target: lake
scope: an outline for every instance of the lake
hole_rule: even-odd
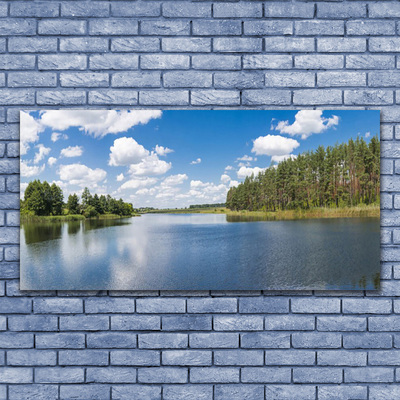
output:
[[[378,218],[349,218],[284,221],[261,221],[231,220],[224,214],[145,214],[140,217],[114,220],[92,220],[68,222],[30,223],[21,224],[21,289],[26,290],[255,290],[263,289],[288,290],[316,289],[362,289],[373,290],[379,288],[380,259],[380,223]]]

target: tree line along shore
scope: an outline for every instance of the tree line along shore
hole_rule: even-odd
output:
[[[46,181],[34,180],[28,184],[24,194],[24,199],[20,201],[21,217],[21,221],[64,220],[69,221],[90,218],[113,218],[128,217],[137,215],[134,211],[132,204],[125,202],[121,199],[117,200],[109,195],[92,195],[87,187],[83,191],[81,197],[74,193],[68,196],[67,202],[64,202],[64,197],[62,189],[55,183],[50,184]]]

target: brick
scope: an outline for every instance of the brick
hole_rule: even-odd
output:
[[[296,3],[296,4],[280,2],[267,2],[264,6],[264,16],[270,18],[313,18],[314,14],[314,4],[310,3]]]
[[[263,316],[215,316],[213,322],[214,326],[214,330],[219,331],[230,331],[239,330],[246,331],[263,330]]]
[[[110,386],[106,385],[97,384],[85,385],[81,385],[60,385],[60,399],[68,399],[79,398],[88,399],[105,400],[109,399],[110,390]]]
[[[317,332],[309,332],[305,333],[292,333],[292,346],[295,348],[341,348],[341,334],[337,333]]]
[[[355,69],[390,69],[394,68],[395,62],[394,57],[389,55],[374,55],[369,54],[367,55],[346,55],[346,68]]]
[[[234,55],[211,55],[192,55],[192,65],[193,69],[208,70],[239,70],[241,67],[241,60],[240,56]],[[189,65],[189,59],[186,64]]]
[[[124,19],[113,19],[110,18],[106,19],[94,19],[89,21],[89,35],[114,35],[116,36],[121,35],[134,35],[138,34],[138,22],[134,20],[130,19],[122,20]]]
[[[41,35],[84,35],[86,32],[86,25],[85,21],[74,20],[64,19],[58,19],[56,20],[40,20],[38,24],[38,33]]]
[[[126,72],[118,72],[113,74],[111,78],[111,85],[114,87],[159,87],[161,84],[161,78],[159,72],[151,72],[133,71],[128,73]],[[165,83],[165,76],[164,78],[164,85]]]
[[[103,17],[109,15],[109,6],[107,3],[94,1],[92,2],[67,2],[61,4],[61,16],[66,17]]]
[[[133,313],[135,310],[135,299],[128,299],[124,298],[120,299],[116,298],[90,298],[85,300],[85,313],[97,313],[95,314],[103,313]]]
[[[9,399],[12,400],[25,399],[46,400],[50,398],[56,398],[58,395],[58,389],[57,385],[45,385],[31,384],[29,385],[15,385],[9,386]]]
[[[85,55],[71,54],[66,55],[60,54],[54,55],[38,55],[38,70],[66,70],[70,69],[77,70],[75,69],[81,70],[85,69],[87,64],[87,60]]]
[[[334,71],[327,72],[318,72],[317,77],[317,83],[319,87],[328,87],[353,86],[357,87],[362,86],[366,86],[366,73],[362,72],[352,72],[342,71],[338,72]]]
[[[384,299],[343,299],[342,302],[343,313],[360,314],[390,314],[392,309],[391,301]]]
[[[1,298],[0,301],[0,313],[3,314],[17,314],[15,313],[22,314],[29,314],[31,311],[31,305],[32,303],[30,299],[26,298]]]
[[[283,88],[292,87],[315,87],[315,74],[307,72],[280,72],[270,71],[265,73],[265,86],[273,88],[274,87],[285,87]]]
[[[37,37],[10,37],[8,40],[8,46],[9,52],[14,53],[38,53],[57,52],[57,38]]]
[[[365,352],[354,351],[336,350],[327,350],[325,351],[318,351],[317,356],[317,364],[323,366],[367,366],[367,353]]]
[[[138,56],[133,54],[132,55],[106,54],[97,54],[90,56],[89,61],[90,68],[94,70],[114,70],[137,69],[138,67]]]
[[[144,2],[134,3],[116,2],[111,4],[111,15],[118,17],[152,17],[160,15],[160,5],[155,2],[150,3]]]
[[[367,327],[367,321],[365,317],[341,316],[324,317],[320,316],[322,317],[317,317],[317,329],[320,331],[365,331]]]
[[[15,383],[29,383],[33,381],[33,372],[32,368],[14,368],[4,367],[0,369],[0,383],[6,383],[10,384]]]
[[[317,51],[329,53],[330,52],[339,53],[346,52],[346,53],[350,52],[361,53],[366,51],[366,39],[362,38],[317,38]]]
[[[344,90],[344,100],[345,104],[354,105],[360,104],[373,105],[378,105],[393,104],[393,92],[390,90],[380,90],[376,89],[372,90],[364,89],[366,90]]]
[[[10,316],[8,319],[8,329],[11,331],[56,331],[58,327],[57,317],[53,316],[45,316],[28,315],[24,316]],[[26,300],[21,298],[20,300]]]
[[[296,399],[301,400],[314,400],[316,395],[316,390],[315,386],[306,385],[302,384],[303,385],[266,385],[265,390],[266,398],[278,398],[284,400],[292,400]],[[336,384],[334,387],[337,388]]]
[[[60,317],[60,329],[65,331],[72,330],[98,331],[99,330],[109,330],[109,318],[106,316],[77,315],[73,316],[64,316]]]
[[[172,3],[171,2],[167,2],[162,5],[162,12],[164,17],[179,18],[204,18],[211,17],[211,3],[193,3],[181,2],[177,1]]]
[[[291,52],[313,52],[315,49],[315,42],[313,38],[297,38],[287,37],[273,37],[269,38],[264,39],[265,50],[268,52],[282,52],[286,53]]]
[[[139,366],[160,366],[160,354],[158,351],[148,350],[114,350],[110,352],[110,359],[111,365]]]
[[[395,25],[394,21],[364,20],[362,20],[351,20],[346,22],[346,29],[347,35],[354,35],[361,36],[365,35],[369,36],[382,35],[395,35]],[[371,8],[369,8],[370,12],[371,14]]]
[[[225,90],[191,90],[191,104],[194,105],[240,105],[240,95],[238,92]]]
[[[194,350],[168,350],[162,352],[162,365],[169,365],[173,366],[177,365],[186,366],[207,366],[212,364],[212,351]]]
[[[399,17],[400,15],[400,6],[398,3],[394,2],[389,2],[387,3],[371,3],[369,7],[369,17],[374,18],[390,18]]]
[[[154,21],[152,20],[143,20],[141,23],[141,29],[140,33],[143,35],[171,36],[178,35],[190,35],[190,25],[189,21],[183,21],[175,20],[177,21],[163,20]]]
[[[87,335],[87,347],[90,348],[136,348],[137,336],[135,333],[109,332],[101,332],[99,333],[91,333]]]
[[[289,312],[289,299],[282,298],[276,297],[257,297],[253,298],[239,298],[239,312],[242,313],[264,313],[262,314],[269,313],[273,314],[276,313],[285,313]]]
[[[277,349],[282,348],[290,348],[290,333],[278,333],[260,332],[255,333],[249,333],[241,334],[241,348],[275,348]]]
[[[293,368],[293,382],[296,383],[342,383],[342,369],[338,368],[333,368],[328,367],[324,368],[303,368],[299,367],[297,368]]]
[[[15,17],[57,17],[59,14],[59,7],[57,3],[41,2],[30,3],[20,2],[14,2],[10,4],[10,16]]]
[[[396,331],[400,330],[400,316],[385,316],[381,317],[369,317],[368,320],[368,326],[370,331]]]
[[[107,87],[109,84],[109,77],[107,73],[60,73],[60,82],[61,86],[66,87]]]
[[[295,21],[295,34],[303,36],[314,36],[318,35],[329,36],[339,36],[344,35],[344,21],[332,21],[310,20],[306,20],[304,21]]]
[[[176,52],[178,53],[182,51],[182,48],[184,48],[186,52],[211,52],[211,39],[205,38],[163,38],[161,47],[163,52]]]
[[[350,334],[350,333],[343,336],[343,347],[348,349],[352,348],[357,349],[392,348],[392,336],[387,333],[366,333]]]
[[[265,330],[278,330],[291,331],[289,330],[298,331],[303,331],[314,330],[315,326],[315,316],[287,315],[280,315],[278,316],[267,316],[265,319]]]
[[[163,81],[164,87],[180,88],[205,87],[212,87],[212,74],[208,72],[194,71],[181,71],[177,72],[173,71],[163,73]],[[158,76],[158,82],[157,87],[160,83],[160,79]]]
[[[289,366],[294,365],[314,365],[316,361],[316,354],[314,351],[304,350],[265,350],[265,364],[278,366],[285,365]]]
[[[253,35],[257,36],[268,35],[289,35],[293,34],[293,25],[291,21],[267,20],[261,21],[244,21],[244,35]]]
[[[0,68],[4,70],[11,70],[15,69],[20,70],[20,69],[29,70],[34,68],[35,62],[35,55],[21,55],[7,54],[1,56],[0,63]]]
[[[160,49],[160,41],[158,38],[144,37],[129,37],[125,38],[116,38],[111,39],[111,50],[114,52],[158,52]]]
[[[393,368],[367,367],[362,368],[345,368],[344,373],[344,378],[345,382],[358,383],[364,383],[362,382],[371,383],[387,383],[395,381],[394,380]]]
[[[399,359],[400,352],[396,350],[373,350],[368,352],[368,361],[369,365],[373,365],[377,366],[384,365],[392,365],[396,366],[400,365],[400,357]]]
[[[343,386],[334,385],[328,386],[318,385],[318,398],[322,400],[333,400],[338,398],[345,399],[360,399],[367,400],[367,390],[368,390],[366,386],[362,386],[350,385]]]
[[[138,343],[140,348],[154,349],[161,348],[159,349],[168,348],[186,348],[188,344],[188,334],[172,333],[150,333],[148,334],[139,334],[139,339]]]
[[[133,316],[126,315],[122,316],[118,315],[119,316],[111,316],[111,329],[116,330],[133,330],[137,331],[146,330],[159,330],[161,326],[160,317],[158,316],[154,316],[132,315]]]
[[[56,74],[52,73],[40,72],[10,72],[8,75],[8,86],[11,87],[56,87],[57,83]]]
[[[233,298],[206,298],[202,299],[188,299],[187,306],[188,312],[193,313],[233,313],[237,311],[237,300]]]
[[[317,54],[315,55],[296,55],[294,62],[296,68],[303,69],[339,69],[343,68],[344,62],[344,57],[341,55],[325,55]]]
[[[85,335],[80,333],[54,333],[50,334],[36,334],[36,347],[43,349],[56,348],[54,349],[63,348],[69,348],[76,349],[85,347]]]
[[[239,333],[224,333],[194,333],[189,335],[189,346],[192,348],[237,348],[239,345]]]
[[[213,392],[213,388],[208,385],[189,385],[187,384],[183,386],[181,385],[167,385],[163,387],[163,400],[187,400],[188,398],[192,399],[201,400],[207,400],[212,398]]]
[[[186,315],[182,316],[162,316],[162,329],[165,331],[189,331],[196,330],[194,331],[212,330],[212,316],[207,316]]]
[[[205,20],[194,20],[192,23],[193,35],[197,35],[200,36],[204,35],[209,36],[219,36],[224,35],[232,36],[241,35],[242,30],[242,26],[241,21],[231,20]]]
[[[86,373],[86,382],[91,383],[136,383],[136,370],[131,368],[113,368],[87,368]]]
[[[59,353],[59,365],[86,365],[103,366],[108,365],[108,352],[103,350],[60,350]]]
[[[37,368],[35,371],[35,382],[40,383],[83,383],[85,378],[84,377],[84,369],[79,367],[62,368],[58,367],[54,367],[50,368]]]
[[[373,71],[375,72],[370,72],[368,76],[368,82],[369,86],[376,87],[389,87],[396,86],[400,84],[400,71]]]
[[[215,38],[213,41],[213,50],[216,52],[232,52],[236,53],[241,52],[262,52],[262,38]]]
[[[161,91],[145,91],[143,90],[139,92],[139,104],[144,105],[189,105],[189,93],[187,90]],[[176,310],[170,312],[182,312],[179,306]],[[166,310],[170,309],[168,305],[165,309]],[[147,306],[143,308],[144,310]],[[147,312],[152,312],[151,310]],[[168,312],[167,310],[163,312]],[[164,308],[163,306],[160,307]]]
[[[55,366],[57,357],[56,351],[50,350],[11,350],[7,352],[7,364],[11,366]]]
[[[20,333],[0,332],[0,336],[1,346],[3,349],[12,348],[33,348],[34,341],[34,337],[32,333]]]
[[[261,90],[256,89],[252,90],[244,90],[242,93],[242,103],[245,105],[264,105],[262,104],[271,105],[289,105],[291,101],[291,95],[290,91],[284,90]]]
[[[376,385],[371,385],[369,395],[369,399],[372,400],[385,400],[391,398],[395,398],[399,396],[400,394],[400,386],[396,385],[387,385],[389,386],[380,385],[374,386]]]
[[[241,400],[245,399],[260,400],[264,400],[264,387],[261,385],[256,385],[243,384],[239,385],[215,385],[215,400]]]
[[[362,18],[367,16],[366,4],[356,3],[346,3],[342,4],[328,3],[318,3],[317,6],[317,17],[320,18],[344,19],[353,18]]]
[[[196,368],[190,368],[190,382],[195,383],[239,383],[239,368],[218,367],[206,368]]]
[[[214,352],[214,365],[227,366],[256,365],[264,365],[264,355],[263,351],[259,350],[218,350]]]
[[[134,384],[136,385],[120,385],[112,387],[112,398],[122,400],[122,399],[126,400],[130,400],[137,399],[137,400],[144,399],[161,400],[161,387],[152,385],[151,386]]]
[[[6,19],[0,20],[0,36],[5,36],[26,35],[35,35],[36,31],[36,23],[35,19],[20,18],[12,18],[12,24],[9,22],[11,21]]]
[[[39,298],[33,300],[33,307],[34,313],[39,314],[58,314],[79,313],[83,313],[83,303],[81,299],[55,298],[45,298],[41,299]]]
[[[247,383],[290,383],[291,379],[291,368],[282,368],[276,369],[277,368],[256,367],[247,367],[242,369],[241,374],[241,378],[242,382]]]
[[[104,52],[108,51],[108,39],[95,37],[87,38],[89,37],[81,37],[77,38],[71,37],[73,38],[60,38],[60,51],[65,52],[83,52],[87,53],[96,52]]]
[[[88,100],[89,104],[116,104],[133,105],[137,104],[138,100],[138,93],[134,91],[128,90],[124,90],[126,91],[120,90],[105,89],[103,90],[97,90],[89,92]]]
[[[189,56],[185,55],[169,55],[161,54],[159,55],[142,55],[140,58],[140,65],[142,69],[189,69]]]
[[[139,367],[138,371],[138,382],[143,383],[186,383],[188,380],[188,372],[186,368],[181,368],[167,367],[155,368],[152,367],[144,369]]]
[[[291,302],[291,309],[293,313],[340,313],[340,300],[333,298],[322,298],[314,299],[316,298],[311,299],[303,298],[294,298]]]
[[[372,52],[396,52],[400,45],[400,38],[392,37],[378,38],[380,37],[374,37],[369,39],[369,50]]]
[[[70,91],[66,90],[60,91],[55,91],[42,91],[37,93],[36,100],[37,104],[42,105],[67,105],[86,104],[86,95],[85,91],[78,91],[74,90]]]
[[[229,18],[258,17],[262,17],[262,5],[255,3],[236,3],[231,4],[223,3],[214,3],[213,16],[216,18]]]

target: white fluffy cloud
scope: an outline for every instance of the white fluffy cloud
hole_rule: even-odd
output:
[[[190,162],[191,166],[192,165],[200,164],[202,160],[200,159],[202,158],[197,158],[197,159]]]
[[[267,168],[252,167],[254,168],[248,167],[244,167],[243,165],[237,172],[237,176],[239,179],[243,179],[247,177],[247,176],[251,176],[253,173],[255,177],[256,176],[262,171],[263,171]]]
[[[119,182],[124,180],[124,174],[122,173],[118,175],[116,179],[117,179],[118,183]]]
[[[129,180],[122,184],[119,190],[134,189],[142,188],[148,186],[154,185],[157,181],[157,179],[155,178],[146,178],[142,179],[133,179]]]
[[[231,180],[229,183],[229,187],[232,188],[230,187],[235,187],[239,185],[240,183],[240,182],[235,180]]]
[[[220,179],[222,183],[227,184],[231,180],[230,176],[226,174],[222,174]]]
[[[21,160],[20,165],[20,173],[21,177],[27,178],[36,176],[43,172],[45,168],[45,163],[41,166],[32,166],[28,165],[25,161]]]
[[[157,145],[155,147],[155,152],[160,156],[165,156],[170,153],[174,152],[174,150],[170,149],[170,148]]]
[[[172,166],[172,164],[165,161],[159,159],[156,153],[152,153],[141,160],[139,163],[131,164],[129,168],[129,174],[136,176],[146,176],[161,175],[167,172]]]
[[[233,170],[235,168],[233,166],[229,165],[225,167],[225,171]]]
[[[51,166],[53,165],[57,162],[57,158],[53,157],[49,157],[48,160],[48,165]]]
[[[107,174],[105,170],[98,168],[93,169],[83,164],[75,163],[76,164],[62,165],[60,166],[59,173],[60,178],[62,181],[66,181],[73,185],[92,187],[97,187],[97,184],[105,179]]]
[[[20,114],[20,156],[25,155],[29,149],[31,143],[33,143],[39,140],[39,133],[45,129],[31,116],[25,112],[21,111]]]
[[[244,156],[237,158],[236,161],[248,161],[246,162],[256,161],[257,159],[252,157],[248,155],[244,155]]]
[[[297,156],[292,154],[288,154],[286,155],[282,155],[280,156],[276,155],[271,157],[271,161],[274,162],[279,163],[286,160],[290,158],[293,160],[297,158]]]
[[[371,133],[370,132],[366,132],[365,134],[365,138],[366,138],[370,137]]]
[[[62,149],[60,155],[63,157],[69,157],[67,158],[77,157],[81,156],[83,153],[83,147],[81,146],[69,146],[69,147]]]
[[[113,146],[110,147],[110,153],[109,166],[124,166],[141,162],[145,157],[149,155],[149,151],[144,148],[143,146],[138,143],[131,137],[122,137],[115,140]]]
[[[34,163],[37,164],[41,161],[50,153],[51,149],[46,147],[42,144],[37,144],[39,145],[35,146],[38,150],[35,154],[34,159]]]
[[[134,126],[141,124],[147,124],[151,119],[160,118],[163,112],[159,110],[124,110],[120,111],[110,110],[50,110],[45,111],[41,114],[40,123],[43,125],[48,126],[54,129],[63,131],[71,127],[79,127],[82,131],[95,137],[102,137],[108,134],[114,134],[126,131]]]
[[[253,146],[252,151],[257,155],[277,156],[284,155],[291,153],[294,149],[300,146],[299,142],[293,139],[284,137],[279,135],[269,135],[259,137],[253,141]]]
[[[188,176],[185,174],[177,174],[175,175],[171,175],[166,178],[161,182],[161,186],[166,187],[168,187],[180,185],[184,183],[184,181],[188,179]]]
[[[323,112],[322,110],[300,110],[295,116],[295,121],[291,124],[289,124],[289,121],[280,121],[275,128],[277,130],[281,133],[285,133],[291,135],[291,136],[300,135],[302,139],[305,139],[311,135],[320,133],[326,130],[331,127],[338,125],[339,121],[339,117],[334,115],[330,118],[326,118],[322,116]]]
[[[61,132],[54,132],[51,134],[51,138],[52,142],[55,142],[59,140],[60,139],[68,140],[66,139],[68,139],[68,135],[60,133]]]

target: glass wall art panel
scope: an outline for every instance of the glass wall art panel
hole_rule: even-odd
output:
[[[20,117],[21,145],[21,226],[20,230],[21,290],[379,290],[380,273],[380,112],[372,110],[66,110],[22,111]]]

